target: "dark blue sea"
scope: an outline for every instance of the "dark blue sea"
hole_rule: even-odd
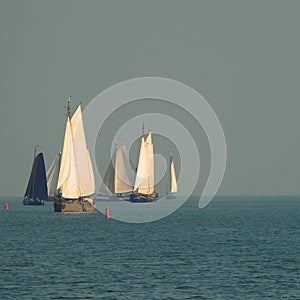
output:
[[[0,198],[0,227],[1,231],[0,248],[1,257],[0,272],[0,299],[7,299],[300,299],[300,197],[227,197],[215,198],[205,209],[199,209],[197,198],[191,198],[175,213],[161,220],[144,224],[131,224],[105,218],[102,213],[86,214],[66,214],[54,213],[51,202],[43,207],[23,206],[21,198]],[[5,200],[9,205],[9,211],[4,210]]]

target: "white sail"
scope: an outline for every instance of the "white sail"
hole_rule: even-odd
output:
[[[61,154],[57,154],[55,158],[48,169],[46,174],[48,191],[48,195],[50,196],[54,196],[56,192],[57,188],[57,186],[59,171],[61,156]]]
[[[61,164],[60,169],[57,186],[57,189],[60,189],[63,197],[68,198],[74,199],[78,198],[80,194],[80,190],[77,177],[76,170],[76,163],[74,153],[74,149],[72,133],[71,126],[70,118],[68,116],[67,120],[63,147],[61,159]]]
[[[177,185],[176,174],[174,164],[174,160],[171,160],[170,169],[170,192],[172,193],[176,193],[178,189]]]
[[[93,172],[90,158],[86,143],[80,104],[72,116],[67,118],[65,134],[58,180],[57,189],[60,189],[64,198],[76,199],[82,196],[87,196],[93,194],[95,191],[95,185]]]
[[[116,154],[115,153],[114,180],[114,188],[113,193],[118,194],[126,193],[132,191],[132,180],[129,175],[127,171],[130,167],[129,162],[129,158],[127,150],[124,144],[118,150]]]
[[[103,182],[100,187],[100,192],[109,195],[107,196],[112,196],[112,194],[119,194],[131,192],[133,185],[133,181],[128,172],[130,170],[129,157],[128,152],[125,145],[122,145],[114,154],[110,162],[106,172],[103,179]]]
[[[149,194],[154,193],[154,152],[153,148],[152,135],[151,130],[146,139],[145,144],[147,151],[148,169],[148,186]]]
[[[145,147],[145,141],[144,137],[142,137],[140,149],[138,164],[136,175],[135,183],[134,186],[134,190],[139,192],[142,193],[147,193],[148,189],[148,168],[147,155],[147,151]]]
[[[112,160],[111,160],[104,176],[103,181],[100,187],[100,192],[107,195],[111,196],[114,191],[114,169]]]
[[[143,136],[140,149],[140,152],[136,177],[134,188],[136,190],[140,193],[146,194],[150,194],[154,192],[154,166],[153,149],[152,136],[151,131],[145,141]]]
[[[81,108],[80,104],[71,118],[71,128],[72,132],[74,153],[75,161],[75,167],[77,176],[77,180],[79,184],[80,196],[87,196],[93,194],[95,191],[95,187],[94,176],[93,172],[90,158],[89,153],[87,148],[83,122]]]
[[[95,193],[96,188],[95,183],[93,170],[90,156],[88,148],[87,150],[86,148],[88,161],[89,162],[88,167],[89,170],[88,173],[90,177],[90,182],[89,189],[90,190],[86,189],[86,195],[91,195]]]

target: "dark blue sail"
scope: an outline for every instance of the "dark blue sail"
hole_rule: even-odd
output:
[[[44,201],[48,199],[47,183],[46,176],[45,166],[43,154],[39,153],[35,158],[33,164],[29,180],[25,194],[23,203],[26,205],[40,205],[44,204]]]

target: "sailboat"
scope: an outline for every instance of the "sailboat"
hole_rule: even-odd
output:
[[[48,192],[48,201],[54,201],[55,197],[55,194],[57,190],[57,185],[59,173],[61,158],[61,153],[57,154],[46,173],[47,182]]]
[[[158,199],[158,195],[155,191],[154,186],[154,153],[153,148],[152,135],[151,130],[146,138],[145,138],[144,134],[142,135],[139,156],[138,164],[135,181],[134,188],[129,200],[130,202],[143,203],[152,202]]]
[[[30,176],[27,187],[24,197],[23,202],[24,205],[44,205],[46,200],[48,199],[47,186],[45,167],[43,152],[36,155],[37,144],[34,149],[34,159],[32,167]]]
[[[169,194],[166,195],[166,198],[171,199],[172,199],[176,198],[176,194],[178,190],[176,175],[175,169],[174,162],[172,154],[171,153],[170,160],[170,185],[169,190],[170,190]]]
[[[107,200],[111,199],[120,200],[124,200],[129,198],[129,195],[132,191],[132,186],[133,186],[131,177],[128,171],[130,167],[129,162],[129,157],[128,152],[125,145],[123,145],[118,149],[116,145],[116,147],[112,158],[110,162],[104,177],[103,179],[103,183],[101,187],[102,194],[96,199],[102,200],[106,199]]]
[[[95,206],[93,196],[95,192],[95,184],[91,161],[86,142],[81,107],[80,103],[71,117],[70,100],[69,97],[67,109],[67,116],[64,139],[61,156],[58,180],[57,185],[57,190],[54,201],[54,208],[55,212],[73,212],[77,213],[86,212],[90,213],[95,211]]]

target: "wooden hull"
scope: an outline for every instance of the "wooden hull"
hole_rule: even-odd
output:
[[[92,213],[95,211],[95,207],[93,203],[91,202],[91,198],[87,199],[88,198],[77,199],[73,199],[55,198],[54,203],[53,201],[54,207],[54,211],[56,212],[69,213]]]

